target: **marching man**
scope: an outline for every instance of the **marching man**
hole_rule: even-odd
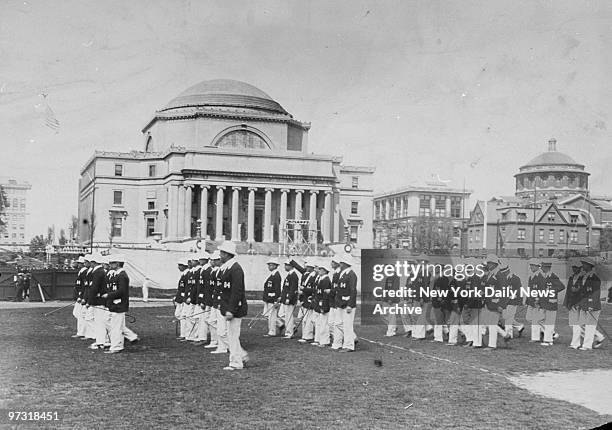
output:
[[[93,311],[93,324],[96,340],[90,345],[90,349],[103,349],[106,342],[107,335],[106,326],[107,311],[104,306],[106,305],[106,300],[101,297],[106,293],[106,274],[102,264],[105,259],[101,254],[96,253],[89,256],[94,268],[90,274],[90,283],[88,295],[85,306]]]
[[[79,270],[77,276],[75,283],[74,294],[75,303],[73,311],[73,315],[77,321],[77,332],[70,337],[77,338],[85,338],[86,332],[86,323],[83,317],[83,312],[81,302],[84,291],[85,274],[88,268],[85,265],[85,260],[83,256],[79,256],[77,262]]]
[[[175,318],[179,320],[179,327],[180,325],[179,336],[176,338],[181,341],[185,340],[187,333],[187,328],[186,321],[184,317],[184,308],[186,297],[186,279],[187,263],[182,259],[177,263],[180,274],[179,276],[177,292],[174,301],[176,305],[175,312]]]
[[[295,330],[295,322],[293,313],[298,299],[299,277],[290,261],[288,259],[285,263],[285,270],[287,274],[284,280],[283,287],[281,293],[281,309],[279,316],[283,316],[283,321],[278,321],[276,324],[280,326],[285,325],[285,339],[291,339]]]
[[[221,255],[221,260],[223,264],[221,270],[222,293],[221,306],[220,310],[227,323],[227,339],[229,347],[229,365],[223,368],[226,370],[232,370],[243,369],[244,365],[249,359],[247,352],[243,349],[240,343],[241,322],[243,317],[247,315],[248,306],[245,292],[244,273],[242,268],[236,259],[236,245],[232,242],[224,242],[218,248]]]
[[[563,305],[568,311],[568,322],[572,330],[572,339],[569,347],[573,349],[578,349],[581,345],[581,328],[579,322],[579,318],[580,312],[578,306],[581,298],[580,296],[582,284],[582,278],[584,274],[582,271],[582,263],[576,258],[570,261],[572,273],[568,278],[567,289],[564,299]]]
[[[277,336],[277,327],[278,311],[280,306],[279,302],[281,297],[281,276],[278,270],[279,262],[275,259],[270,259],[267,263],[270,274],[264,283],[263,296],[264,307],[263,311],[263,315],[267,315],[268,323],[268,332],[263,336],[266,337]]]
[[[565,287],[556,274],[551,271],[552,262],[549,260],[544,260],[541,264],[543,279],[543,290],[549,293],[540,299],[539,303],[543,312],[543,324],[544,338],[541,344],[543,346],[553,346],[553,336],[555,333],[555,325],[558,306],[558,297],[560,292],[565,289]]]
[[[538,297],[526,297],[527,312],[526,315],[526,320],[531,322],[531,337],[530,342],[539,342],[543,329],[541,325],[544,319],[544,311],[541,309]],[[531,258],[528,263],[530,272],[528,282],[528,286],[530,290],[544,290],[544,281],[539,261],[535,258]]]
[[[336,299],[336,306],[340,309],[341,321],[341,326],[337,324],[334,334],[334,339],[332,349],[344,352],[353,352],[355,347],[355,335],[353,326],[356,306],[357,286],[357,276],[352,269],[353,262],[352,257],[348,254],[340,256],[339,260],[341,271]]]
[[[114,272],[107,292],[102,295],[102,298],[106,300],[106,305],[109,311],[109,314],[106,320],[106,330],[108,331],[110,339],[110,349],[104,352],[110,354],[123,352],[124,346],[124,334],[126,331],[125,318],[125,314],[129,309],[129,278],[123,267],[125,260],[123,256],[118,254],[114,254],[109,257],[110,268]]]
[[[308,260],[305,264],[305,270],[302,275],[301,282],[299,299],[301,303],[303,315],[301,323],[302,329],[302,337],[297,342],[304,343],[314,341],[315,321],[315,313],[313,309],[313,298],[315,287],[316,279],[318,275],[314,268],[314,263]]]
[[[601,293],[601,280],[595,272],[596,261],[589,257],[583,257],[581,261],[584,274],[582,278],[582,285],[580,293],[579,312],[579,324],[584,326],[584,337],[582,345],[579,349],[582,351],[587,351],[593,348],[599,348],[604,340],[604,336],[596,330],[601,309],[600,297]]]
[[[199,269],[195,274],[197,278],[196,283],[196,310],[198,320],[197,327],[197,341],[193,344],[198,345],[206,344],[208,340],[209,330],[208,322],[210,311],[210,305],[207,306],[206,293],[209,289],[209,283],[211,268],[209,261],[210,255],[204,250],[199,256]]]
[[[329,346],[330,342],[329,322],[328,321],[330,309],[330,297],[332,285],[331,279],[329,276],[329,269],[324,264],[320,264],[317,269],[319,274],[315,287],[315,291],[313,299],[313,309],[315,313],[315,321],[316,325],[315,330],[315,340],[311,345],[322,347]]]
[[[214,335],[211,339],[211,343],[205,346],[205,348],[216,348],[211,353],[216,354],[227,353],[229,349],[227,341],[227,333],[225,321],[220,312],[221,302],[221,293],[222,289],[221,280],[221,259],[220,252],[217,250],[212,253],[209,261],[212,267],[210,275],[209,287],[211,296],[210,300],[211,304],[211,312],[209,316],[209,328]]]

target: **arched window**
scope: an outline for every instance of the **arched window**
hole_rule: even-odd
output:
[[[266,141],[259,135],[249,130],[235,130],[229,132],[221,137],[216,143],[216,146],[221,148],[244,149],[268,149],[270,148]]]

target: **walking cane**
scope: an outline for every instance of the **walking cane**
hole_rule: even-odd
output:
[[[308,309],[304,311],[302,316],[300,320],[295,325],[294,329],[293,336],[297,333],[298,329],[301,325],[301,324],[304,319],[312,310],[313,309]]]
[[[264,313],[263,312],[263,308],[262,311],[255,317],[254,317],[248,325],[248,329],[252,328],[256,322],[260,320],[261,319],[265,319],[274,308],[274,306],[271,306],[269,310]]]
[[[54,309],[54,310],[47,313],[45,313],[42,315],[46,317],[58,311],[74,305],[75,303],[73,302],[59,308]]]

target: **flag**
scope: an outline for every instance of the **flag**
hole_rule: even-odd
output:
[[[59,132],[60,124],[59,120],[56,117],[54,112],[50,106],[47,101],[47,94],[40,94],[43,98],[45,113],[45,125],[57,133]]]

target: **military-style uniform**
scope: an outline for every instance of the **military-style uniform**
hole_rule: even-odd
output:
[[[211,343],[212,341],[212,332],[210,331],[210,327],[208,323],[210,314],[212,308],[207,302],[205,295],[209,288],[209,281],[211,269],[211,265],[207,262],[203,265],[198,266],[198,270],[195,274],[197,278],[196,283],[196,296],[195,301],[197,312],[198,324],[197,340],[204,343],[208,341],[209,333],[211,334]]]
[[[331,281],[332,285],[330,294],[329,298],[330,302],[330,310],[328,318],[329,329],[332,337],[335,330],[334,328],[336,324],[341,324],[341,320],[340,315],[337,308],[335,304],[335,299],[337,291],[340,272],[341,271],[339,266],[336,266],[331,274]],[[337,264],[335,259],[331,261],[333,261]]]
[[[462,284],[456,280],[454,276],[449,277],[448,292],[448,296],[442,301],[442,308],[445,315],[445,320],[448,325],[449,332],[448,337],[448,345],[456,345],[458,341],[461,313],[461,308],[459,304],[459,297],[454,294],[452,288],[461,288]]]
[[[352,258],[348,256],[341,257],[341,263],[348,265],[340,274],[338,289],[336,293],[336,306],[340,309],[340,313],[342,320],[342,326],[336,326],[332,348],[336,350],[342,348],[343,351],[354,351],[355,345],[355,336],[353,324],[356,311],[357,281],[357,276],[352,268]]]
[[[546,291],[548,293],[539,299],[539,304],[543,312],[543,325],[544,337],[542,345],[549,346],[553,344],[553,336],[555,329],[556,316],[558,307],[558,300],[559,292],[565,289],[565,287],[556,274],[550,271],[550,268],[548,272],[543,273],[543,287],[542,291]]]
[[[189,341],[195,342],[199,340],[199,323],[200,319],[198,314],[201,310],[197,304],[198,299],[199,279],[200,278],[199,271],[200,267],[198,261],[198,264],[188,269],[187,268],[186,281],[186,308],[185,313],[186,317],[187,333],[186,340]]]
[[[106,303],[109,313],[106,323],[106,330],[108,331],[110,339],[110,351],[122,351],[124,347],[125,318],[125,314],[129,309],[129,278],[123,267],[112,272],[106,295]]]
[[[295,321],[293,313],[298,300],[299,278],[294,268],[292,268],[287,274],[284,280],[280,298],[281,308],[279,315],[279,320],[276,324],[282,326],[284,323],[285,329],[285,338],[291,338],[295,330]]]
[[[96,341],[89,347],[94,348],[102,348],[106,343],[107,334],[106,327],[107,311],[105,307],[107,301],[101,297],[107,292],[106,279],[106,274],[102,265],[98,264],[93,269],[90,275],[91,277],[90,285],[86,302],[90,309],[93,309],[93,321]]]
[[[442,292],[445,291],[447,295],[445,299],[442,295],[431,298],[431,313],[434,324],[434,341],[439,342],[443,342],[443,338],[444,326],[451,323],[450,319],[451,311],[450,303],[448,299],[451,292],[450,289],[450,279],[444,275],[434,278],[433,285],[434,290]]]
[[[432,308],[431,299],[424,294],[421,294],[421,288],[425,289],[431,285],[431,277],[427,274],[419,273],[413,282],[412,288],[414,289],[415,297],[421,307],[422,312],[418,315],[416,323],[413,327],[412,336],[415,339],[422,340],[426,338],[427,331],[433,328],[430,313],[431,315]]]
[[[591,265],[591,269],[585,273],[582,278],[582,285],[580,291],[580,301],[578,302],[579,314],[579,325],[584,326],[584,337],[581,350],[589,350],[593,348],[595,338],[597,338],[597,343],[603,342],[603,335],[596,330],[598,320],[601,310],[600,296],[601,294],[601,281],[594,269],[595,262],[589,258],[581,260]]]
[[[517,322],[515,318],[518,307],[523,304],[523,299],[521,295],[521,281],[519,277],[509,271],[509,268],[505,268],[499,271],[500,280],[502,287],[510,288],[510,291],[515,293],[515,298],[508,298],[504,301],[505,306],[502,312],[502,317],[505,325],[506,335],[510,338],[514,338],[514,329],[518,329],[519,337],[524,328],[524,325]]]
[[[277,324],[279,308],[279,304],[281,297],[281,284],[282,278],[277,267],[270,274],[264,283],[262,299],[264,303],[263,314],[267,315],[268,325],[268,329],[267,336],[277,336]]]
[[[498,335],[501,336],[506,337],[506,331],[498,326],[503,308],[503,302],[501,298],[493,296],[485,297],[484,306],[482,309],[482,324],[486,326],[488,331],[488,347],[493,349],[497,348],[497,341]],[[488,272],[483,279],[484,283],[484,287],[495,292],[501,291],[502,286],[499,273],[499,264],[496,268]]]
[[[328,274],[318,276],[316,281],[313,299],[313,310],[315,314],[315,340],[312,345],[323,347],[330,345],[329,321],[328,323],[330,308],[330,297],[332,285],[331,279]]]
[[[572,339],[570,345],[571,348],[578,349],[581,345],[581,327],[579,323],[580,310],[578,308],[581,298],[582,278],[584,274],[581,269],[580,265],[576,266],[572,265],[573,274],[569,276],[563,305],[568,311],[568,322],[572,330]]]
[[[482,310],[484,306],[484,301],[480,297],[470,296],[462,300],[461,324],[460,328],[466,338],[467,346],[473,346],[478,348],[482,347],[482,330],[483,325],[481,319]],[[475,274],[466,278],[464,288],[467,291],[484,291],[484,279],[476,274]],[[466,263],[475,267],[480,263],[475,259],[471,259]]]
[[[398,292],[400,288],[400,278],[395,275],[385,278],[384,283],[383,290],[385,293],[385,299],[376,299],[384,302],[384,307],[394,306],[400,302],[400,298],[395,295],[392,298],[388,292],[393,291]],[[386,315],[387,325],[387,330],[385,334],[386,337],[391,337],[396,335],[397,331],[397,316],[395,312],[393,312]]]
[[[228,331],[228,326],[224,315],[221,311],[223,302],[222,299],[224,286],[222,280],[224,267],[219,265],[214,272],[211,272],[211,278],[213,278],[213,306],[216,319],[215,324],[217,332],[217,339],[218,343],[216,348],[212,353],[217,354],[229,352]]]
[[[176,304],[175,317],[179,319],[180,329],[178,340],[184,340],[188,334],[187,330],[186,313],[186,302],[187,296],[186,292],[187,274],[187,269],[185,269],[180,272],[178,283],[177,290],[174,300]],[[186,266],[183,262],[179,264]]]
[[[317,275],[314,270],[303,274],[301,280],[300,293],[298,298],[302,306],[303,317],[301,322],[302,334],[300,342],[309,342],[314,340],[315,336],[315,313],[313,309],[313,297],[315,289],[315,284],[317,279]]]
[[[83,311],[81,301],[83,299],[84,289],[85,275],[87,271],[87,267],[81,267],[78,272],[75,282],[74,293],[74,298],[75,302],[73,310],[73,315],[77,321],[77,329],[76,334],[72,336],[82,338],[86,337],[86,323],[84,319]]]
[[[538,297],[532,297],[530,296],[526,298],[525,302],[527,306],[526,320],[531,322],[531,342],[539,342],[541,334],[543,331],[544,311],[540,306],[540,301]],[[528,284],[528,288],[531,290],[542,290],[545,288],[543,275],[540,268],[537,271],[529,273]],[[530,265],[535,265],[540,266],[539,262]]]

